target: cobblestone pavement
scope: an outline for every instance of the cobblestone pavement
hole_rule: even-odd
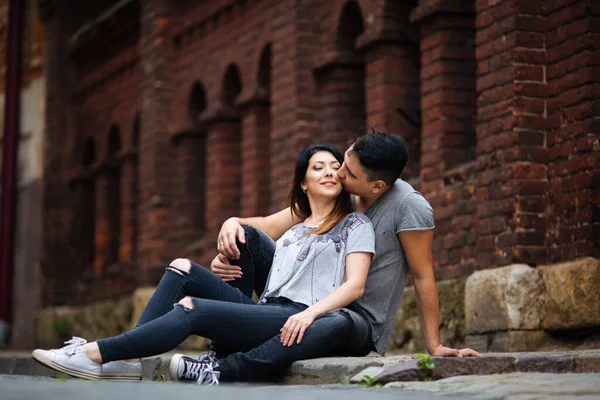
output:
[[[210,387],[164,382],[122,383],[108,382],[95,382],[69,379],[63,380],[44,377],[32,377],[0,375],[0,398],[8,400],[19,399],[27,400],[32,399],[64,400],[74,398],[84,398],[88,400],[114,400],[138,398],[148,400],[173,398],[182,399],[192,398],[213,399],[243,398],[245,400],[258,400],[283,398],[287,400],[306,399],[359,400],[369,399],[400,399],[417,400],[433,398],[446,399],[467,399],[483,400],[494,399],[517,400],[550,399],[600,399],[600,374],[557,374],[535,373],[512,373],[499,375],[459,376],[432,382],[395,382],[382,387],[363,388],[356,385],[253,385],[239,384]]]
[[[33,399],[56,400],[78,399],[95,400],[122,400],[141,399],[145,400],[170,399],[217,399],[232,399],[255,400],[275,399],[296,400],[306,399],[317,400],[360,400],[371,399],[382,400],[391,399],[398,400],[400,390],[402,400],[423,400],[433,397],[429,394],[399,389],[371,388],[361,388],[354,385],[273,386],[245,385],[239,384],[214,386],[210,387],[166,382],[120,383],[110,382],[97,382],[68,379],[64,381],[46,377],[32,377],[0,375],[0,400],[29,400]],[[469,399],[467,395],[443,397],[451,399]]]
[[[430,394],[465,396],[477,399],[501,399],[514,400],[543,399],[600,399],[600,374],[578,374],[516,373],[505,374],[476,376],[458,376],[432,382],[395,382],[387,384],[385,388],[396,388]]]

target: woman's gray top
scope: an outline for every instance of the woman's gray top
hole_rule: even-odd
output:
[[[309,227],[301,223],[288,229],[276,243],[275,254],[265,290],[260,300],[263,304],[268,298],[277,297],[283,297],[309,306],[328,296],[346,280],[346,255],[355,252],[367,252],[375,255],[375,237],[373,228],[368,218],[361,213],[353,212],[345,217],[340,223],[324,234],[310,234],[315,228]]]

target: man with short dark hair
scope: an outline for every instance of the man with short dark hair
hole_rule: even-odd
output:
[[[392,134],[375,132],[358,138],[345,153],[344,163],[337,173],[346,190],[355,195],[354,202],[356,210],[365,214],[372,221],[376,238],[376,255],[370,268],[363,296],[348,307],[349,312],[333,313],[316,320],[307,329],[301,343],[290,343],[290,338],[295,336],[293,331],[286,330],[257,348],[244,353],[239,352],[228,355],[215,362],[212,357],[219,353],[212,352],[208,359],[193,361],[199,364],[209,362],[220,371],[222,381],[263,380],[297,360],[329,356],[365,355],[371,350],[383,355],[389,342],[409,272],[411,273],[425,337],[426,349],[432,356],[481,356],[471,349],[454,349],[441,345],[439,338],[439,307],[432,262],[433,211],[426,199],[409,184],[399,178],[408,158],[403,138]],[[251,296],[252,288],[264,288],[264,278],[270,265],[270,259],[263,257],[256,262],[252,271],[241,271],[234,263],[240,256],[239,244],[243,247],[251,247],[245,243],[250,239],[255,249],[260,236],[254,232],[256,227],[275,240],[285,230],[299,222],[288,209],[266,217],[244,218],[230,218],[223,224],[218,239],[219,254],[211,264],[211,271]],[[343,350],[365,337],[366,331],[368,340],[361,354],[349,354]],[[175,374],[174,379],[183,380],[180,375]],[[220,350],[215,344],[212,350]],[[172,365],[171,371],[179,369]],[[227,354],[226,348],[220,355]]]

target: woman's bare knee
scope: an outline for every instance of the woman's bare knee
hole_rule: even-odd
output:
[[[193,303],[191,297],[187,296],[183,298],[177,303],[188,309],[193,309]]]
[[[173,260],[169,265],[169,269],[181,275],[190,273],[191,267],[191,263],[189,259],[181,258],[180,258]]]

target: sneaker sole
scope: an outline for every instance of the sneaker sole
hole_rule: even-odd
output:
[[[139,381],[142,379],[141,375],[104,375],[74,368],[65,366],[34,352],[32,356],[35,360],[50,368],[67,374],[74,377],[91,380],[97,380],[102,379],[114,381]]]
[[[178,373],[178,370],[177,372],[179,362],[183,356],[184,355],[178,354],[176,354],[171,357],[170,365],[169,366],[169,370],[171,381],[176,382],[180,381],[179,380]]]

